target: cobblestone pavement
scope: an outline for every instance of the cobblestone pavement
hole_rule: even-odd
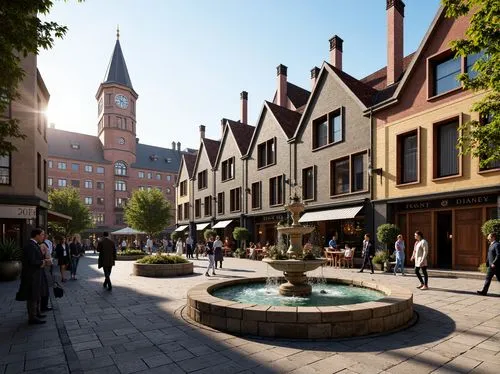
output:
[[[376,337],[323,341],[301,341],[261,339],[235,336],[205,328],[199,328],[183,320],[180,312],[186,301],[186,293],[189,288],[207,280],[204,276],[206,259],[195,260],[195,274],[191,276],[163,279],[137,277],[132,275],[132,262],[117,262],[112,274],[113,288],[111,292],[102,288],[103,274],[97,268],[97,258],[90,254],[79,263],[79,280],[64,282],[65,296],[54,301],[55,310],[47,315],[47,324],[40,326],[29,326],[26,321],[25,303],[13,301],[19,281],[0,284],[0,373],[10,374],[26,371],[36,373],[240,373],[425,373],[497,373],[500,361],[500,283],[495,281],[490,288],[492,296],[484,297],[474,294],[482,285],[482,281],[470,279],[429,278],[430,291],[415,290],[417,283],[415,276],[395,277],[390,274],[358,274],[365,279],[373,278],[396,283],[414,290],[414,300],[419,317],[418,323],[409,329],[395,333]],[[223,269],[208,281],[232,278],[280,274],[258,261],[226,258]],[[351,275],[355,270],[326,268],[324,272],[326,276]]]

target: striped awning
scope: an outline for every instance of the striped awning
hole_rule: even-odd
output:
[[[178,227],[173,231],[178,232],[185,230],[188,226],[189,225],[187,225],[182,225]]]
[[[341,208],[335,209],[312,212],[308,212],[304,214],[299,220],[299,222],[306,222],[323,221],[330,220],[351,219],[355,217],[363,208],[363,206],[355,206],[353,207]]]

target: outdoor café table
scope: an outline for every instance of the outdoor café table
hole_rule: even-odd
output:
[[[331,255],[333,260],[332,262],[332,266],[335,267],[340,267],[341,261],[341,259],[344,253],[344,251],[340,250],[333,250],[335,251],[330,250],[326,250],[327,255]]]

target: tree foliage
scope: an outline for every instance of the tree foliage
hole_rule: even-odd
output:
[[[492,219],[487,221],[483,224],[481,229],[484,236],[487,237],[489,234],[494,233],[497,235],[497,238],[500,238],[500,219]]]
[[[49,190],[48,198],[50,203],[51,210],[70,216],[72,219],[66,222],[59,222],[55,223],[51,222],[49,225],[54,235],[59,235],[67,237],[85,230],[92,227],[92,221],[89,210],[83,203],[78,190],[72,187],[67,187],[63,188]]]
[[[484,51],[484,57],[477,60],[473,68],[476,76],[472,77],[465,73],[459,75],[459,79],[466,89],[477,91],[485,90],[486,94],[482,99],[474,103],[471,110],[484,116],[488,116],[488,120],[483,123],[473,120],[462,124],[460,130],[459,145],[464,154],[471,154],[479,159],[481,167],[485,167],[489,163],[500,160],[500,2],[496,0],[442,0],[442,4],[446,7],[446,17],[457,18],[471,12],[472,16],[464,39],[456,40],[452,42],[451,46],[458,56],[465,56]]]
[[[203,234],[204,237],[206,241],[211,237],[215,238],[217,235],[217,234],[216,230],[212,229],[206,229]]]
[[[392,244],[396,241],[398,235],[400,234],[400,230],[396,225],[392,224],[383,224],[377,227],[377,240],[380,242],[390,246]]]
[[[149,191],[145,190],[137,190],[133,192],[132,197],[125,208],[124,214],[127,224],[135,230],[146,232],[148,235],[152,236],[157,234],[164,230],[169,224],[171,216],[171,208],[170,204],[165,198],[159,190],[154,189]]]
[[[43,21],[40,16],[47,16],[53,5],[54,0],[24,0],[6,1],[0,1],[0,156],[16,150],[16,147],[11,143],[14,138],[22,139],[26,138],[20,129],[17,119],[2,118],[10,103],[19,98],[18,87],[25,74],[21,65],[22,59],[29,54],[38,54],[41,49],[52,49],[56,38],[63,38],[68,28],[55,22]]]

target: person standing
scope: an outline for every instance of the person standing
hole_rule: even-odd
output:
[[[217,263],[219,262],[221,270],[222,268],[223,257],[222,248],[223,244],[219,236],[216,236],[216,239],[213,244],[214,248],[214,253],[215,269],[217,269]]]
[[[359,272],[361,273],[364,271],[365,265],[369,264],[371,269],[371,274],[374,274],[374,269],[372,260],[375,253],[374,245],[372,241],[371,240],[371,235],[367,232],[364,237],[363,246],[363,263],[362,267]]]
[[[497,240],[497,236],[496,233],[490,233],[487,238],[490,243],[488,251],[487,264],[488,268],[483,289],[476,292],[481,295],[486,296],[492,279],[495,274],[498,282],[500,282],[500,244]]]
[[[153,245],[153,241],[152,240],[148,235],[146,243],[147,250],[150,255],[152,254]]]
[[[397,241],[395,243],[395,252],[396,264],[394,268],[394,275],[396,275],[398,267],[400,267],[402,276],[405,276],[404,270],[405,254],[405,243],[401,234],[400,233],[397,237]]]
[[[125,251],[127,248],[127,243],[125,239],[123,239],[121,243],[121,251]]]
[[[44,311],[49,311],[53,309],[48,306],[50,296],[49,293],[49,279],[52,280],[52,276],[50,272],[50,269],[52,262],[48,247],[44,239],[39,245],[42,255],[43,259],[47,261],[41,271],[41,280],[40,299],[39,314]],[[44,238],[45,240],[45,233]]]
[[[329,241],[328,245],[331,250],[335,250],[337,248],[336,237],[334,236],[331,237],[333,238]]]
[[[72,243],[70,243],[69,248],[71,267],[70,274],[71,272],[71,279],[76,280],[76,273],[79,261],[80,258],[83,252],[82,244],[81,244],[79,235],[75,235],[73,238]]]
[[[193,258],[193,239],[188,235],[186,239],[186,250],[187,258]]]
[[[210,268],[212,268],[212,275],[216,275],[215,271],[214,250],[214,246],[213,237],[210,237],[206,244],[206,253],[208,256],[208,266],[205,275],[210,277],[209,272]]]
[[[183,252],[183,243],[181,238],[178,238],[176,244],[176,253],[178,256],[182,256]]]
[[[70,262],[69,253],[69,249],[66,242],[66,239],[67,238],[63,237],[59,239],[59,242],[56,247],[56,254],[61,275],[61,281],[64,282],[66,281],[64,274],[65,271]]]
[[[111,292],[112,286],[110,279],[112,268],[115,264],[116,250],[115,246],[112,240],[109,239],[109,233],[104,231],[102,240],[98,243],[97,250],[99,253],[98,264],[98,268],[102,267],[104,271],[105,279],[103,286],[105,288],[107,287]]]
[[[424,239],[422,231],[415,231],[415,243],[411,261],[415,261],[415,273],[420,281],[420,285],[416,288],[423,290],[428,290],[427,257],[429,248],[428,246],[428,242]],[[423,279],[420,273],[420,269],[422,269]]]

